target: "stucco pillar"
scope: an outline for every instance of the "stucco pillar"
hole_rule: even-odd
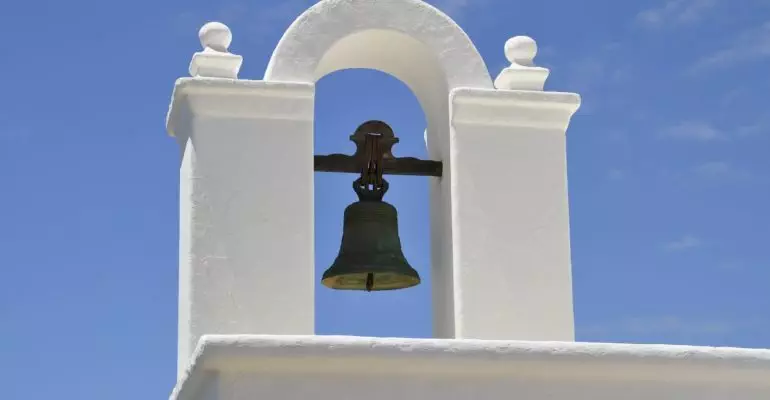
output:
[[[313,123],[314,85],[240,80],[234,79],[241,61],[223,47],[218,50],[204,43],[206,50],[196,55],[190,69],[195,77],[179,79],[176,83],[167,124],[169,132],[179,141],[183,155],[180,168],[179,336],[178,341],[178,374],[183,374],[200,337],[205,334],[314,334],[313,207]],[[225,29],[210,24],[201,31],[202,42]]]
[[[566,129],[580,102],[579,96],[572,93],[542,92],[548,70],[531,65],[536,49],[534,41],[525,37],[517,37],[506,43],[506,52],[513,65],[502,72],[496,81],[497,90],[475,89],[455,89],[450,96],[452,144],[451,175],[454,243],[453,248],[455,316],[455,334],[456,338],[574,341],[574,334],[566,166]]]

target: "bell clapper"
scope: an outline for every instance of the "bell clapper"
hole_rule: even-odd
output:
[[[383,171],[381,167],[383,158],[383,154],[380,148],[380,139],[382,135],[377,133],[368,133],[365,137],[364,143],[366,164],[366,168],[362,169],[360,178],[353,185],[359,189],[356,191],[360,201],[381,201],[388,188],[388,183],[383,178]],[[369,272],[366,277],[365,288],[366,292],[371,292],[374,286],[374,273]]]

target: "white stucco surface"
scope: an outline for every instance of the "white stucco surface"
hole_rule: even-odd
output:
[[[313,125],[314,89],[312,85],[212,78],[185,78],[177,81],[167,124],[169,132],[177,138],[182,152],[180,171],[179,333],[178,344],[178,372],[185,370],[200,335],[218,333],[312,334],[314,330],[313,152]]]
[[[357,399],[362,397],[373,400],[412,399],[496,399],[500,398],[594,400],[765,400],[770,397],[770,350],[678,346],[550,342],[413,339],[307,336],[205,336],[196,351],[193,364],[170,398],[176,400],[308,399]]]
[[[572,93],[471,89],[454,90],[450,95],[453,155],[451,164],[454,244],[455,337],[478,339],[545,340],[574,341],[574,328],[566,168],[566,130],[571,117],[580,105],[580,97]]]
[[[463,30],[450,18],[437,9],[421,0],[364,1],[356,0],[322,0],[301,14],[287,30],[273,52],[264,76],[264,80],[314,83],[328,74],[344,69],[359,68],[379,70],[397,78],[411,88],[424,110],[428,124],[429,136],[435,136],[432,140],[446,142],[448,120],[447,95],[452,89],[460,87],[493,88],[493,84],[483,59]],[[438,146],[428,146],[433,157],[449,156]]]
[[[264,80],[314,82],[329,73],[339,69],[352,68],[367,68],[393,70],[395,76],[400,76],[427,68],[418,61],[426,60],[426,56],[435,58],[430,65],[440,65],[446,80],[453,87],[491,87],[491,78],[483,60],[468,36],[451,18],[429,4],[419,0],[364,1],[357,0],[321,0],[301,14],[287,30],[275,49],[264,76]],[[376,41],[368,46],[365,40],[356,46],[364,53],[357,55],[352,52],[335,50],[341,40],[350,40],[351,36],[363,34],[367,36],[371,32],[402,34],[391,42]],[[428,54],[414,54],[418,59],[403,58],[404,50],[398,48],[405,39],[415,41],[428,50]],[[386,60],[394,55],[395,59]]]

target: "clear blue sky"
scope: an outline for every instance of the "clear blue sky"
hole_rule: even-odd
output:
[[[163,128],[174,79],[186,75],[191,55],[198,49],[197,29],[208,20],[225,21],[234,31],[233,51],[245,57],[241,78],[260,79],[275,44],[288,25],[312,0],[147,1],[4,1],[0,61],[0,255],[0,397],[7,400],[62,398],[82,400],[166,398],[174,384],[176,352],[178,181],[179,149]],[[436,0],[470,34],[494,76],[506,65],[501,46],[511,35],[528,34],[540,43],[538,63],[552,69],[546,89],[580,92],[584,102],[567,132],[576,320],[579,341],[620,341],[770,347],[770,256],[767,251],[770,240],[770,114],[767,101],[770,84],[770,2],[762,0],[536,1],[486,0]],[[427,178],[393,178],[387,199],[399,207],[405,254],[426,279],[417,289],[384,294],[338,293],[317,287],[317,333],[430,337]],[[390,122],[403,141],[395,149],[396,154],[425,157],[422,110],[405,86],[382,73],[348,70],[323,79],[317,87],[317,154],[353,150],[346,137],[360,122],[375,118]],[[316,181],[317,275],[330,264],[338,249],[343,208],[354,199],[349,176],[318,175]]]

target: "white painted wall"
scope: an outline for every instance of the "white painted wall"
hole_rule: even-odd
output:
[[[571,93],[473,89],[457,89],[451,95],[453,161],[451,165],[452,183],[454,247],[456,338],[574,341],[574,328],[566,171],[566,131],[570,118],[579,105],[580,97]]]
[[[654,345],[587,344],[546,342],[352,338],[348,337],[298,337],[231,336],[227,337],[206,337],[197,351],[195,365],[172,395],[172,400],[315,399],[343,400],[364,398],[375,400],[409,399],[442,400],[492,399],[649,400],[765,400],[770,398],[770,350],[761,350]]]
[[[181,144],[183,156],[180,168],[180,230],[178,370],[180,374],[188,367],[190,355],[202,334],[233,333],[311,334],[314,330],[313,162],[312,157],[314,90],[312,85],[221,79],[184,78],[177,82],[168,121],[169,130]]]

